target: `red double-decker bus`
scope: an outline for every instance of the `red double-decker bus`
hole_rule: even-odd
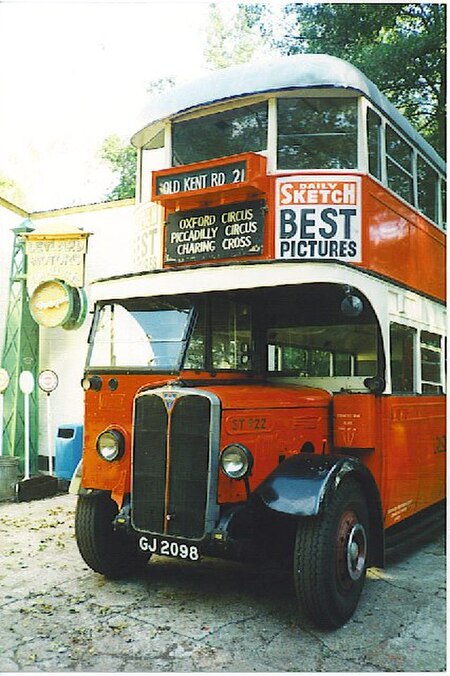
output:
[[[77,492],[76,535],[81,555],[92,569],[112,578],[129,574],[155,554],[196,561],[202,556],[277,558],[291,563],[299,605],[320,627],[338,627],[350,618],[358,603],[368,566],[384,566],[386,546],[429,530],[442,512],[445,486],[445,165],[438,155],[362,73],[346,62],[324,55],[299,55],[261,66],[247,65],[216,72],[187,87],[173,89],[154,102],[133,142],[139,151],[138,204],[159,204],[161,248],[154,251],[155,269],[97,281],[93,286],[95,308],[84,381],[86,391],[85,437],[82,463],[72,483]]]

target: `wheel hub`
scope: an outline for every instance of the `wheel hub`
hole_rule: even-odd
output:
[[[359,579],[364,572],[367,548],[367,541],[365,531],[361,524],[357,523],[353,527],[349,535],[347,546],[347,571],[350,578],[355,581]]]
[[[337,534],[337,541],[336,560],[338,577],[339,581],[343,588],[349,589],[353,583],[359,580],[364,573],[365,569],[367,554],[367,538],[365,530],[352,509],[343,514]]]

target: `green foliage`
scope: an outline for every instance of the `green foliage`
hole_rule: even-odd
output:
[[[106,200],[111,201],[135,197],[136,170],[137,152],[135,148],[121,140],[118,135],[114,134],[106,139],[103,144],[100,153],[102,159],[108,162],[114,172],[118,175],[119,181],[112,191],[106,196]]]
[[[272,6],[263,3],[239,4],[229,10],[227,3],[211,4],[204,56],[208,65],[216,69],[247,62],[265,50],[287,54],[304,53],[326,53],[345,59],[361,69],[418,129],[429,142],[444,156],[446,147],[445,133],[446,129],[446,7],[444,3],[411,3],[407,4],[385,3],[294,3],[285,5],[277,15]],[[114,135],[106,139],[102,147],[101,155],[118,175],[119,182],[106,198],[112,200],[133,197],[135,192],[136,150]],[[157,94],[176,84],[172,78],[161,78],[149,84],[148,91]]]
[[[105,197],[106,201],[111,201],[135,197],[136,182],[137,152],[136,148],[122,139],[116,133],[105,139],[100,151],[100,157],[108,163],[113,171],[118,177],[118,183]],[[175,79],[168,77],[163,77],[148,83],[147,92],[157,95],[175,85]]]
[[[238,5],[236,10],[231,13],[227,11],[227,6],[221,3],[220,7],[213,3],[211,5],[206,37],[206,47],[204,51],[204,56],[208,65],[215,69],[221,69],[232,65],[249,62],[261,47],[261,36],[258,30],[258,23],[263,11],[263,6],[259,10],[257,5]]]
[[[416,3],[403,4],[353,3],[287,4],[283,11],[283,19],[287,29],[282,37],[272,41],[284,53],[326,53],[340,57],[352,63],[363,71],[418,129],[441,154],[445,154],[445,109],[446,19],[446,4]]]

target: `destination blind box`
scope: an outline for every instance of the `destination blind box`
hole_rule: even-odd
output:
[[[265,203],[262,199],[252,201],[229,204],[207,209],[199,209],[183,212],[178,211],[169,213],[166,228],[165,250],[164,263],[171,264],[217,259],[225,259],[246,256],[258,256],[263,253],[264,237],[264,225],[266,210]]]
[[[239,199],[244,199],[259,195],[265,191],[262,182],[265,177],[266,158],[255,153],[247,153],[240,155],[218,160],[217,163],[205,162],[181,166],[154,172],[152,190],[152,200],[170,208],[178,207],[179,200],[195,202],[200,196],[203,204],[217,200],[217,192],[225,193],[230,192]]]

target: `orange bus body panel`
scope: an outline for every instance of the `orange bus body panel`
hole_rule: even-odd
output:
[[[328,426],[329,410],[331,396],[323,390],[312,388],[286,388],[268,385],[261,386],[253,385],[247,387],[223,386],[219,388],[208,386],[207,390],[217,394],[220,398],[222,406],[222,417],[220,450],[232,443],[240,443],[249,448],[257,461],[249,478],[249,488],[252,492],[283,460],[302,451],[304,444],[308,443],[316,453],[329,452]],[[222,503],[242,501],[247,499],[245,484],[228,478],[220,471],[219,479],[218,502]]]
[[[444,396],[392,396],[381,397],[382,448],[384,448],[382,497],[385,513],[385,526],[389,527],[399,521],[444,499],[445,495],[445,455],[446,407]]]
[[[386,528],[444,499],[445,493],[445,396],[375,396],[368,394],[338,394],[333,397],[324,391],[311,388],[288,388],[245,383],[230,385],[220,383],[226,374],[217,378],[217,385],[203,385],[200,379],[206,375],[189,373],[189,378],[198,379],[200,388],[220,396],[222,411],[220,450],[231,443],[241,443],[251,449],[257,462],[248,483],[252,492],[282,460],[300,452],[307,441],[312,445],[315,453],[332,452],[356,454],[372,473],[379,487]],[[174,378],[143,375],[122,375],[118,391],[86,392],[86,404],[89,414],[86,419],[82,486],[111,492],[120,507],[124,497],[131,490],[131,450],[133,403],[137,392],[162,386]],[[126,443],[124,456],[116,463],[107,463],[96,453],[96,439],[108,426],[122,429]],[[247,497],[244,483],[231,480],[219,472],[218,504],[244,501]],[[334,408],[334,444],[329,437],[329,409],[331,401]],[[109,376],[104,375],[105,387]]]
[[[364,394],[336,394],[333,400],[334,428],[334,434],[333,443],[336,448],[351,449],[366,449],[375,448],[376,444],[376,400],[374,395]]]
[[[363,177],[363,261],[360,266],[394,280],[416,291],[444,302],[446,296],[445,259],[446,254],[445,250],[446,238],[445,233],[439,229],[393,194],[369,177]]]
[[[413,290],[443,302],[446,297],[445,268],[445,233],[406,203],[371,177],[355,172],[347,172],[352,176],[361,176],[362,186],[361,202],[362,220],[362,262],[350,264],[358,268],[365,269],[406,286]],[[187,211],[219,204],[224,205],[257,198],[265,199],[268,210],[264,238],[264,252],[260,255],[251,257],[251,261],[262,260],[273,260],[275,256],[274,246],[276,221],[275,188],[277,175],[263,175],[263,167],[266,160],[258,155],[249,153],[235,156],[229,160],[244,159],[248,160],[249,174],[248,180],[238,187],[228,185],[219,189],[210,189],[191,194],[153,195],[154,201],[159,202],[166,208],[165,221],[168,214],[176,210]],[[217,166],[217,159],[187,166],[192,170]],[[214,263],[238,263],[248,259],[236,257],[232,259],[216,259]],[[293,171],[288,175],[307,180],[310,173]],[[325,180],[333,172],[315,171],[314,176],[320,176]],[[170,170],[170,176],[187,169],[184,165]],[[189,267],[200,263],[185,262],[177,263],[175,267]],[[154,185],[158,176],[168,174],[168,169],[154,173]],[[302,264],[300,259],[293,264]]]

